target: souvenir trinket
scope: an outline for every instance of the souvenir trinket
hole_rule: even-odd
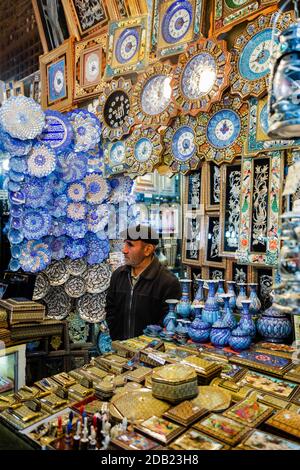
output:
[[[128,431],[112,439],[111,443],[123,449],[128,450],[135,451],[133,450],[143,451],[154,450],[160,447],[158,443],[146,437],[141,434],[134,431]]]
[[[226,416],[235,420],[250,427],[255,427],[267,419],[273,412],[273,408],[267,406],[257,401],[256,394],[252,394],[243,401],[233,406],[223,413],[223,416]]]
[[[289,381],[284,380],[273,377],[268,376],[254,371],[248,371],[242,379],[237,382],[237,385],[245,385],[258,390],[269,393],[279,398],[290,399],[297,389],[298,385]]]
[[[221,450],[228,450],[229,446],[210,437],[200,432],[195,429],[190,429],[187,431],[169,445],[169,449],[172,449],[180,451],[188,450],[189,451],[207,451],[214,450],[212,451]]]
[[[273,416],[266,421],[266,425],[281,431],[292,436],[299,438],[300,436],[300,429],[299,431],[300,423],[300,415],[294,411],[290,410],[281,410],[276,412]]]
[[[142,422],[138,425],[134,427],[143,433],[152,437],[162,443],[167,444],[181,433],[184,431],[184,427],[180,426],[165,419],[156,416],[152,416],[152,417]]]
[[[199,392],[197,397],[192,400],[192,403],[198,406],[202,409],[205,409],[211,411],[222,411],[227,409],[230,405],[231,401],[231,397],[230,393],[224,390],[221,390],[216,387],[208,386],[201,386],[197,388]]]
[[[197,395],[198,391],[197,382],[197,376],[192,367],[186,365],[174,364],[163,366],[155,369],[152,375],[152,393],[154,397],[174,403],[177,403],[192,398]]]
[[[234,445],[238,443],[250,430],[250,428],[239,423],[231,419],[227,418],[223,416],[212,413],[208,417],[203,419],[197,423],[193,425],[194,428],[207,434],[217,438],[221,440],[230,445]]]
[[[126,142],[126,147],[125,149],[127,172],[130,176],[137,174],[142,175],[153,172],[155,167],[159,166],[160,158],[163,149],[161,141],[160,135],[151,128],[143,129],[136,127]]]
[[[278,451],[289,450],[300,450],[300,445],[293,441],[290,441],[279,436],[267,433],[260,430],[255,430],[246,437],[236,448],[236,449],[249,450],[274,450]]]

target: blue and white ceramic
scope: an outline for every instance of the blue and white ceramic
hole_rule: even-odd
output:
[[[76,182],[69,185],[67,189],[67,194],[70,200],[76,202],[82,202],[85,200],[86,194],[86,188],[84,184],[80,182]]]
[[[183,39],[188,32],[190,28],[192,21],[193,15],[193,11],[192,6],[190,2],[186,0],[175,0],[167,9],[161,21],[161,32],[163,37],[166,42],[170,44],[174,44]]]
[[[17,183],[24,181],[25,177],[23,173],[12,170],[10,170],[8,174],[8,177],[10,181],[19,182]]]
[[[194,299],[192,303],[192,309],[196,309],[195,308],[200,306],[204,306],[204,292],[203,288],[204,284],[204,280],[202,279],[195,279],[195,281],[194,281],[198,286]]]
[[[188,318],[190,315],[191,311],[190,290],[190,285],[192,281],[188,279],[180,279],[179,282],[181,283],[182,295],[182,296],[179,302],[176,307],[176,312],[180,317],[184,318]]]
[[[244,283],[238,283],[239,291],[238,295],[236,299],[236,307],[240,312],[242,309],[242,301],[248,299],[247,294],[246,288],[246,284]]]
[[[24,140],[16,139],[12,137],[7,133],[2,130],[0,125],[0,133],[1,146],[2,146],[4,151],[8,152],[12,157],[14,156],[19,157],[24,156],[28,154],[32,146],[32,140]]]
[[[54,198],[49,210],[52,216],[58,218],[65,217],[67,213],[67,209],[69,201],[68,200],[67,195],[66,197],[65,193]]]
[[[109,220],[109,206],[106,204],[102,204],[95,206],[89,207],[87,215],[87,220],[88,230],[92,232],[96,233],[100,231],[103,231],[108,224]]]
[[[66,183],[71,183],[80,180],[84,178],[87,172],[87,158],[84,153],[80,153],[70,152],[71,153],[59,155],[57,163],[56,172],[59,177]]]
[[[196,153],[195,136],[194,130],[189,126],[181,126],[174,134],[172,140],[172,153],[175,159],[181,162],[185,162],[191,158]]]
[[[223,294],[225,293],[224,288],[224,280],[222,279],[218,279],[217,291],[216,292],[215,296],[217,299],[219,305],[221,310],[223,308],[224,304]]]
[[[202,307],[198,305],[194,307],[195,318],[188,328],[188,333],[192,341],[199,343],[209,341],[211,328],[211,324],[202,320],[201,311],[202,311]]]
[[[22,221],[23,229],[24,236],[29,240],[37,240],[49,234],[50,229],[52,221],[51,215],[44,209],[40,208],[38,209],[26,209],[24,212]]]
[[[270,70],[270,61],[272,49],[272,28],[267,28],[261,31],[260,31],[251,38],[241,52],[238,63],[239,72],[243,78],[253,81],[260,79],[267,75]],[[274,40],[277,40],[276,35],[274,35]]]
[[[51,183],[44,178],[29,178],[29,177],[25,179],[23,190],[25,194],[26,205],[33,208],[41,207],[45,207],[47,203],[49,203],[52,199],[52,190]]]
[[[91,149],[95,147],[100,141],[101,135],[101,124],[97,116],[90,112],[86,110],[82,109],[77,109],[68,114],[69,121],[71,122],[74,131],[75,137],[75,143],[74,148],[75,152],[87,152]]]
[[[42,177],[50,175],[54,171],[56,167],[56,156],[54,151],[49,147],[43,144],[35,144],[32,148],[28,156],[27,163],[27,167],[28,165],[27,171],[29,175],[41,178]]]
[[[108,257],[110,248],[109,239],[100,240],[97,236],[93,234],[89,234],[86,241],[87,245],[87,261],[90,265],[102,263]]]
[[[15,97],[13,96],[3,103],[0,109],[0,124],[7,133],[12,137],[22,140],[26,140],[33,139],[41,133],[45,125],[45,116],[40,105],[33,100],[22,95]]]
[[[237,323],[237,322],[233,314],[232,310],[230,306],[231,295],[230,293],[224,294],[226,293],[222,294],[222,298],[224,302],[224,314],[222,320],[222,322],[232,330],[232,329],[236,327]]]
[[[24,239],[24,236],[23,231],[12,228],[11,228],[8,230],[7,237],[9,241],[12,245],[16,244],[17,245],[21,243]]]
[[[44,143],[49,146],[54,150],[58,152],[66,151],[71,145],[73,141],[74,137],[73,129],[69,121],[66,116],[61,113],[57,111],[49,110],[45,110],[45,126],[42,132],[38,137],[38,140]]]
[[[171,320],[172,320],[174,324],[174,330],[175,332],[176,324],[176,305],[177,305],[179,301],[176,299],[168,299],[165,301],[168,305],[168,312],[164,318],[163,321],[163,326],[166,327],[170,319]]]
[[[86,176],[83,181],[86,187],[87,194],[86,197],[86,201],[91,204],[102,204],[108,198],[110,191],[110,187],[109,182],[100,175],[96,173],[93,173]]]
[[[46,268],[50,264],[51,258],[51,253],[47,244],[42,242],[41,240],[32,240],[23,244],[22,249],[22,253],[20,257],[20,262],[21,268],[25,271],[34,273],[42,270]]]
[[[120,35],[116,42],[115,50],[115,54],[116,58],[119,63],[124,64],[130,61],[137,53],[139,49],[140,37],[139,39],[140,34],[137,28],[131,27],[133,28],[126,28]]]
[[[216,148],[223,149],[227,147],[232,146],[236,139],[239,137],[241,129],[241,120],[238,114],[234,111],[230,109],[223,109],[216,112],[210,119],[208,123],[206,132],[208,141],[212,146]]]
[[[236,307],[236,295],[234,287],[236,284],[236,282],[234,281],[227,281],[227,293],[230,294],[230,297],[229,304],[230,307],[233,311]]]
[[[257,285],[259,285],[255,283],[251,283],[249,284],[250,290],[249,298],[251,302],[250,305],[250,313],[253,315],[257,315],[260,311],[261,307],[261,303],[258,297],[257,292]]]
[[[69,203],[66,209],[67,211],[67,217],[74,221],[84,220],[86,219],[87,211],[87,206],[85,203],[79,202],[73,202]]]
[[[66,234],[71,238],[75,240],[79,239],[84,238],[87,232],[87,225],[85,221],[81,220],[79,222],[79,220],[75,222],[70,219],[66,219]]]
[[[27,171],[27,159],[24,157],[11,157],[9,161],[9,168],[15,172],[24,173],[28,172]]]
[[[85,256],[87,252],[87,248],[86,243],[84,239],[74,240],[69,239],[65,247],[65,255],[70,258],[73,259],[77,259],[81,258]]]

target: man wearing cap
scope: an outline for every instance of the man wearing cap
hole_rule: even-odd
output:
[[[106,317],[112,340],[131,338],[142,334],[145,327],[150,324],[160,324],[168,309],[165,299],[180,299],[181,293],[180,284],[176,276],[160,263],[155,255],[155,249],[159,242],[159,238],[157,232],[149,226],[139,225],[135,227],[130,227],[121,234],[124,239],[123,253],[125,257],[125,265],[120,267],[113,272],[107,295],[106,308]]]

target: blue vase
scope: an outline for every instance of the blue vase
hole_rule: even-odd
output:
[[[216,298],[215,297],[215,289],[216,283],[219,281],[214,281],[210,280],[209,282],[208,280],[208,288],[209,288],[207,300],[206,300],[203,311],[202,312],[202,320],[211,324],[218,320],[220,316],[220,312],[219,305]]]
[[[234,289],[235,283],[236,285],[235,281],[227,281],[227,285],[228,289],[227,288],[227,293],[230,294],[229,306],[233,311],[236,307],[236,294]]]
[[[188,333],[192,341],[199,343],[208,341],[210,336],[211,324],[206,322],[202,321],[201,314],[202,307],[198,307],[200,306],[194,308],[195,316],[195,318],[193,322],[189,325],[188,329]]]
[[[259,333],[266,341],[274,343],[280,343],[284,340],[289,337],[292,331],[292,326],[290,321],[287,315],[278,311],[274,306],[269,307],[257,321],[257,329]]]
[[[177,305],[179,301],[176,299],[168,299],[165,301],[168,305],[168,312],[166,315],[163,320],[163,326],[166,327],[170,319],[172,319],[174,322],[175,320],[175,327],[176,325],[176,314],[175,309],[176,311],[176,305]]]
[[[251,301],[249,300],[242,300],[242,315],[238,325],[241,329],[252,337],[254,337],[256,333],[256,327],[249,310]]]
[[[210,334],[210,340],[213,345],[218,348],[222,348],[228,345],[228,342],[231,335],[230,329],[221,321],[220,320],[215,322],[212,326]]]
[[[222,322],[232,330],[233,329],[237,326],[237,322],[230,307],[230,299],[232,298],[230,293],[225,294],[225,292],[222,296],[222,297],[224,301],[224,315],[222,319]]]
[[[188,331],[188,325],[190,325],[190,320],[180,319],[177,321],[177,326],[175,331],[176,337],[176,341],[181,344],[185,344],[187,341],[189,336]]]
[[[261,303],[257,295],[257,284],[255,283],[251,283],[249,284],[250,290],[249,299],[251,300],[250,307],[250,313],[253,315],[257,315],[259,312],[261,308]]]
[[[180,281],[182,288],[182,296],[178,304],[177,305],[176,310],[177,314],[181,316],[183,318],[188,318],[191,312],[191,308],[190,293],[190,285],[192,281],[187,279],[180,279]]]
[[[225,293],[224,288],[224,280],[220,279],[219,278],[218,283],[216,294],[215,296],[219,305],[219,306],[221,310],[224,306],[224,301],[222,295]]]
[[[242,351],[247,349],[250,347],[252,340],[250,335],[239,327],[235,328],[237,329],[232,330],[231,335],[229,339],[229,344],[232,349],[236,351]]]
[[[240,311],[242,311],[242,302],[243,300],[247,300],[246,284],[244,283],[240,283],[238,284],[239,288],[239,292],[238,295],[236,299],[236,308]]]
[[[204,304],[204,292],[203,290],[204,280],[200,279],[196,279],[195,281],[198,285],[198,286],[194,299],[192,303],[192,308],[194,309],[200,305],[201,306],[205,305]]]

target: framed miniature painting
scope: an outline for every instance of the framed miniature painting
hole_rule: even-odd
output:
[[[240,364],[256,369],[271,373],[278,376],[283,376],[292,363],[291,359],[286,358],[275,355],[268,353],[262,353],[254,351],[243,351],[238,354],[232,358],[232,362]]]
[[[224,412],[223,415],[250,427],[255,427],[259,425],[269,417],[273,412],[273,408],[270,407],[258,402],[256,396],[255,392],[248,397],[244,400],[236,404]]]
[[[141,434],[134,431],[126,431],[126,432],[114,438],[111,442],[116,446],[123,449],[128,450],[138,450],[142,451],[155,450],[159,445],[158,443],[146,437]]]
[[[73,82],[73,73],[72,46],[73,42],[71,38],[58,48],[40,57],[40,66],[42,89],[42,107],[45,109],[53,109],[61,111],[69,110],[72,106]]]
[[[203,217],[199,211],[189,211],[184,214],[183,232],[182,253],[182,262],[187,264],[196,266],[200,266],[201,244],[201,231],[202,219]]]
[[[239,381],[238,380],[237,385],[246,386],[265,392],[280,398],[289,399],[293,396],[299,386],[295,383],[266,375],[255,371],[248,371],[244,377]]]
[[[134,427],[139,431],[161,442],[162,443],[167,444],[174,438],[184,431],[184,427],[174,423],[161,417],[153,416]]]
[[[253,264],[271,266],[277,265],[279,252],[279,218],[281,202],[281,188],[283,176],[283,159],[280,150],[269,154],[263,154],[256,158],[244,158],[242,165],[241,200],[240,208],[241,206],[238,259],[241,264]]]
[[[206,162],[203,166],[205,185],[205,211],[220,211],[221,191],[221,170],[219,166],[212,162]]]
[[[251,434],[247,436],[237,448],[245,450],[279,450],[277,451],[286,450],[300,450],[300,445],[293,441],[291,441],[277,435],[270,434],[260,430],[255,429]]]
[[[202,249],[203,255],[202,260],[202,264],[205,266],[220,268],[224,268],[227,261],[220,256],[220,219],[218,214],[214,213],[215,214],[207,214],[204,216],[204,220],[201,239],[203,244]]]
[[[220,252],[223,256],[234,257],[239,246],[239,234],[240,212],[240,202],[241,180],[241,162],[229,165],[223,165],[221,172],[221,194],[220,217],[220,229],[221,233],[220,238]]]
[[[62,3],[62,0],[53,1],[43,0],[32,0],[32,4],[40,38],[44,53],[46,53],[60,46],[64,41],[70,37],[70,32],[69,27]]]
[[[24,95],[24,83],[21,81],[17,81],[19,82],[15,82],[14,85],[13,89],[14,91],[14,96]]]
[[[200,432],[195,429],[190,429],[181,436],[174,441],[168,448],[181,451],[187,450],[191,451],[212,450],[228,450],[229,446],[206,435]]]
[[[204,0],[184,0],[180,2],[176,0],[154,0],[152,14],[151,49],[152,55],[156,52],[157,56],[162,58],[182,52],[187,44],[202,36],[202,28]]]
[[[208,416],[197,423],[193,425],[194,428],[218,439],[230,445],[235,445],[250,431],[249,427],[244,425],[224,416],[212,413]]]
[[[148,50],[148,36],[147,32],[148,28],[148,17],[145,15],[123,20],[109,22],[108,30],[107,49],[106,64],[104,78],[108,80],[114,77],[143,70],[147,66]]]
[[[75,55],[75,59],[74,68],[75,72],[74,81],[74,100],[86,99],[100,93],[102,89],[103,82],[102,84],[103,63],[102,59],[103,51],[103,37],[98,36],[93,38],[75,43],[74,49]]]

